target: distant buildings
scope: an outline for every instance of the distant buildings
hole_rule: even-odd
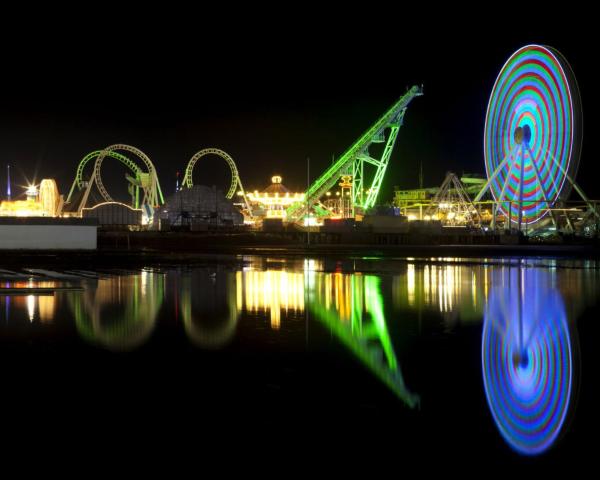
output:
[[[58,187],[54,179],[43,179],[38,187],[34,185],[30,185],[25,192],[26,200],[5,200],[0,203],[0,216],[7,217],[54,217],[59,216],[62,208],[62,199],[59,193]]]
[[[255,191],[247,194],[247,196],[252,208],[253,214],[260,219],[269,218],[267,219],[275,218],[287,220],[287,208],[294,203],[304,201],[304,193],[292,192],[283,184],[281,176],[276,175],[271,178],[271,184],[261,192]]]

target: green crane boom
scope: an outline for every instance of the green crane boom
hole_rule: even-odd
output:
[[[352,175],[353,179],[353,208],[358,207],[364,209],[370,208],[375,204],[393,147],[407,107],[412,99],[423,94],[422,87],[414,86],[403,96],[368,130],[340,157],[319,177],[310,185],[305,195],[304,201],[293,204],[287,210],[287,219],[296,220],[302,218],[319,199],[329,190],[333,187],[342,175]],[[378,168],[365,197],[363,177],[365,162]],[[371,157],[369,153],[369,146],[374,143],[386,143],[380,159]]]

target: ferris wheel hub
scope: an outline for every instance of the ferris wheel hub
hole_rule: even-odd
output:
[[[529,145],[531,138],[531,130],[528,124],[524,124],[526,125],[516,127],[514,131],[514,138],[515,142],[519,145],[525,144],[527,146]]]
[[[529,356],[526,350],[518,351],[518,350],[513,353],[513,365],[516,367],[527,368],[527,367],[529,363]]]

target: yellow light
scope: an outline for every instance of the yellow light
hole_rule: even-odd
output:
[[[38,201],[42,207],[45,216],[54,217],[58,215],[59,199],[59,191],[55,179],[43,179],[40,184]]]
[[[15,201],[2,201],[0,204],[0,216],[15,216],[19,217],[40,216],[44,216],[44,210],[41,203],[31,200],[17,200]]]
[[[123,207],[125,207],[135,212],[142,211],[142,209],[137,209],[130,206],[121,202],[103,202],[91,207],[82,209],[85,210],[94,210],[102,206],[107,205],[119,205]]]

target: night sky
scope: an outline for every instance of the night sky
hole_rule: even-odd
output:
[[[584,147],[577,179],[589,196],[600,198],[600,188],[595,180],[594,118],[597,52],[592,52],[593,33],[586,21],[594,16],[576,9],[530,22],[523,29],[512,17],[470,20],[474,12],[455,12],[453,17],[428,18],[426,3],[420,11],[406,16],[377,7],[339,17],[333,12],[315,14],[288,6],[281,11],[241,12],[233,21],[227,12],[194,13],[153,11],[150,19],[134,22],[135,12],[113,20],[111,12],[89,13],[86,21],[37,26],[17,37],[5,33],[2,81],[4,94],[0,102],[0,154],[2,191],[6,191],[5,165],[13,166],[13,193],[26,179],[56,177],[62,194],[68,192],[79,160],[89,152],[114,143],[127,143],[142,149],[156,164],[164,194],[173,193],[176,170],[182,171],[193,153],[208,146],[224,149],[236,160],[245,189],[263,189],[272,174],[281,174],[287,187],[302,191],[306,184],[306,159],[310,156],[313,179],[413,84],[424,84],[425,96],[415,99],[408,109],[384,183],[381,201],[390,200],[394,185],[409,189],[418,186],[418,168],[422,161],[426,186],[440,185],[447,171],[484,173],[482,138],[488,97],[501,66],[516,49],[530,42],[556,47],[568,59],[579,81],[584,111]],[[195,170],[194,182],[228,186],[227,168],[215,158],[209,158]],[[123,198],[125,170],[115,162],[106,162],[103,171],[106,187],[118,197]]]

